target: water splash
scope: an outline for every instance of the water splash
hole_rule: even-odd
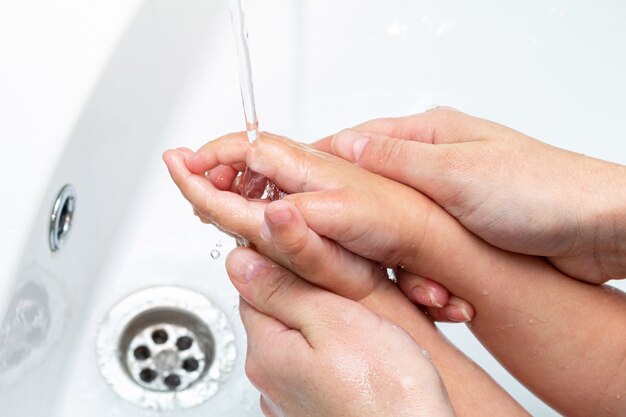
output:
[[[243,0],[230,0],[231,18],[237,51],[239,70],[240,87],[245,119],[248,141],[252,144],[258,137],[258,119],[256,111],[250,54],[248,44],[248,35],[245,18],[245,12]],[[267,199],[274,201],[283,198],[286,194],[271,181],[264,176],[251,170],[246,167],[238,182],[240,186],[240,194],[248,199]]]

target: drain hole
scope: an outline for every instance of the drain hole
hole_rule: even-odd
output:
[[[142,346],[137,347],[133,352],[134,357],[138,360],[145,360],[150,357],[150,351],[147,347],[142,345]]]
[[[188,372],[193,372],[199,369],[199,362],[193,358],[189,358],[184,360],[182,364],[182,368]]]
[[[157,344],[162,344],[166,343],[168,339],[168,335],[167,332],[161,329],[158,329],[153,332],[151,336],[153,341]]]
[[[179,376],[175,374],[171,374],[164,378],[164,383],[167,387],[171,389],[175,389],[180,386],[181,382],[181,380]]]
[[[190,337],[184,336],[177,339],[176,344],[177,348],[181,351],[187,350],[192,346],[193,342],[193,341]]]
[[[140,379],[144,382],[149,383],[155,380],[157,376],[157,374],[154,370],[147,368],[146,368],[141,371],[139,375]]]

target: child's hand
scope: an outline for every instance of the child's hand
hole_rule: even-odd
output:
[[[328,193],[318,202],[349,204],[350,199],[333,201],[341,187],[355,188],[350,185],[365,180],[359,187],[367,192],[368,180],[375,179],[378,183],[379,194],[385,192],[384,186],[391,184],[413,197],[419,195],[406,187],[373,175],[331,155],[320,153],[286,139],[263,134],[260,140],[266,143],[263,149],[257,145],[251,147],[243,134],[227,136],[207,144],[195,155],[190,150],[182,149],[167,152],[164,157],[173,178],[202,221],[215,224],[222,229],[232,234],[241,236],[284,265],[292,266],[278,254],[270,255],[276,251],[260,237],[260,228],[268,201],[248,201],[230,190],[236,191],[235,179],[237,171],[232,166],[242,170],[245,163],[266,165],[277,174],[277,178],[267,172],[262,173],[271,178],[289,193],[308,190],[302,177],[310,174],[325,185],[317,190],[327,189]],[[450,296],[445,288],[435,281],[411,274],[410,298],[424,306],[433,320],[444,321],[465,322],[471,320],[475,312],[468,303],[454,296]],[[416,245],[412,233],[404,233],[412,228],[417,234],[424,220],[407,225],[403,223],[397,225],[397,230],[406,239],[391,240],[392,233],[387,227],[388,218],[379,217],[379,226],[385,234],[389,234],[390,240],[382,242],[385,247],[370,260],[357,262],[362,270],[379,269],[381,263],[391,267],[400,264],[400,249],[395,247],[407,241],[406,253],[413,258],[416,251]],[[354,288],[364,291],[373,285],[354,279],[342,281],[345,288],[338,289],[340,294],[354,299]],[[351,238],[342,231],[352,226],[338,218],[327,227],[336,229],[336,233],[326,230],[327,236],[343,235],[343,238]],[[314,201],[321,197],[321,193],[305,193],[286,197],[287,201]],[[327,261],[339,265],[338,258],[347,259],[356,256],[342,248],[333,252],[334,258]],[[358,239],[359,246],[367,251],[376,250],[377,246],[366,239]],[[327,213],[318,212],[321,221],[338,208],[330,207]],[[293,155],[271,155],[271,149],[287,151]],[[359,223],[356,233],[367,223],[367,215],[377,215],[373,213],[363,213],[365,223]],[[375,195],[369,195],[366,200],[376,203]],[[390,206],[385,215],[394,211]],[[355,223],[359,221],[358,217],[351,217]],[[354,277],[360,277],[359,271],[355,271]],[[329,239],[323,239],[324,245],[329,243]],[[323,179],[335,175],[335,179]],[[389,259],[387,250],[394,259]],[[350,209],[359,211],[357,206]],[[402,276],[410,277],[403,271]]]

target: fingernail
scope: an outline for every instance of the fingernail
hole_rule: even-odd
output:
[[[434,307],[442,308],[444,306],[436,300],[435,294],[433,290],[431,289],[432,290],[427,290],[427,295],[430,301]]]
[[[233,265],[234,273],[232,278],[238,282],[244,284],[248,283],[258,275],[261,270],[265,268],[269,264],[264,260],[259,258],[255,259],[250,259],[249,257],[246,259],[241,259],[236,261],[235,265]]]
[[[430,289],[426,289],[420,286],[415,286],[411,291],[411,296],[416,303],[424,305],[429,305],[433,307],[437,307],[440,308],[444,306],[436,300],[434,292]],[[428,299],[429,303],[426,302]]]
[[[292,220],[293,216],[289,207],[276,205],[274,206],[269,206],[266,210],[266,215],[270,222],[274,225],[279,225],[287,223]]]
[[[413,302],[420,304],[421,304],[420,298],[421,298],[423,291],[421,287],[417,287],[417,286],[411,290],[410,294]]]
[[[465,323],[471,321],[471,319],[468,313],[464,308],[456,307],[455,306],[454,311],[456,311],[455,317],[449,317],[450,321],[461,323]]]
[[[337,155],[355,162],[359,161],[365,147],[369,141],[370,138],[356,131],[349,129],[345,129],[337,134],[333,139],[331,147]]]
[[[271,233],[268,225],[266,221],[263,221],[260,227],[260,236],[262,240],[268,242],[272,240]]]
[[[468,322],[471,321],[471,318],[469,314],[465,308],[460,308],[460,310],[461,314],[464,319],[464,322]]]

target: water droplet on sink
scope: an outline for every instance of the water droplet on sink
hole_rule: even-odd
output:
[[[215,249],[213,249],[210,253],[210,254],[213,259],[217,259],[219,258],[221,254],[219,250]]]

